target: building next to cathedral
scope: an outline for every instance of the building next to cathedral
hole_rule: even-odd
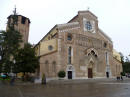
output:
[[[6,23],[11,24],[15,21],[16,23],[14,25],[15,30],[19,31],[22,36],[22,41],[24,42],[21,43],[21,47],[23,47],[25,43],[28,43],[29,31],[30,23],[30,19],[22,15],[18,15],[16,12],[16,8],[15,7],[14,14],[10,15],[7,19],[8,19],[8,22]],[[8,30],[8,26],[7,24],[6,30]],[[15,17],[15,18],[12,17],[16,16]],[[15,19],[17,20],[14,20]]]
[[[63,70],[67,73],[65,79],[76,79],[93,78],[97,78],[104,77],[102,78],[109,77],[115,77],[120,74],[121,71],[122,73],[122,66],[120,56],[120,54],[113,49],[113,43],[111,39],[99,28],[98,23],[98,19],[94,14],[87,10],[88,11],[79,11],[77,15],[71,19],[68,23],[55,25],[35,46],[35,49],[37,54],[40,58],[40,74],[39,72],[40,79],[44,73],[48,79],[57,79],[59,75],[57,75],[59,71]]]

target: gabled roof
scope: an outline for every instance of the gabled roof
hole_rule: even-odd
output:
[[[35,47],[43,40],[44,40],[47,35],[50,34],[52,30],[56,28],[57,30],[57,25],[55,25],[43,38],[33,47]]]
[[[78,11],[78,14],[75,16],[69,21],[67,22],[69,23],[76,19],[77,17],[78,19],[78,17],[81,13],[85,14],[83,13],[89,13],[90,14],[97,19],[97,16],[93,14],[93,13],[88,10],[86,11]]]
[[[99,29],[99,33],[102,35],[112,43],[112,41],[110,37],[99,28],[97,29]]]
[[[44,40],[45,37],[49,34],[50,34],[53,29],[57,28],[57,25],[56,25],[46,34],[40,41]]]
[[[70,21],[67,22],[70,23],[71,22],[79,16],[78,15],[74,16]]]

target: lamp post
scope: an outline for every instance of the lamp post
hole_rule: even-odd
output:
[[[11,67],[11,76],[14,76],[14,74],[12,70],[12,65]],[[16,62],[14,59],[13,61],[14,65]]]

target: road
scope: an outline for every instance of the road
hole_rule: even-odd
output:
[[[96,79],[78,80],[65,80],[51,81],[46,84],[48,85],[35,84],[27,83],[21,84],[17,83],[16,82],[14,86],[12,86],[8,84],[0,82],[0,97],[130,97],[130,78],[129,80],[128,78],[123,81],[116,81],[116,79]]]

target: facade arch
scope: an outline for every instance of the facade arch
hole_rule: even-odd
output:
[[[88,49],[85,51],[85,54],[87,54],[87,56],[91,55],[95,55],[93,56],[98,57],[98,53],[96,49],[92,48]]]

